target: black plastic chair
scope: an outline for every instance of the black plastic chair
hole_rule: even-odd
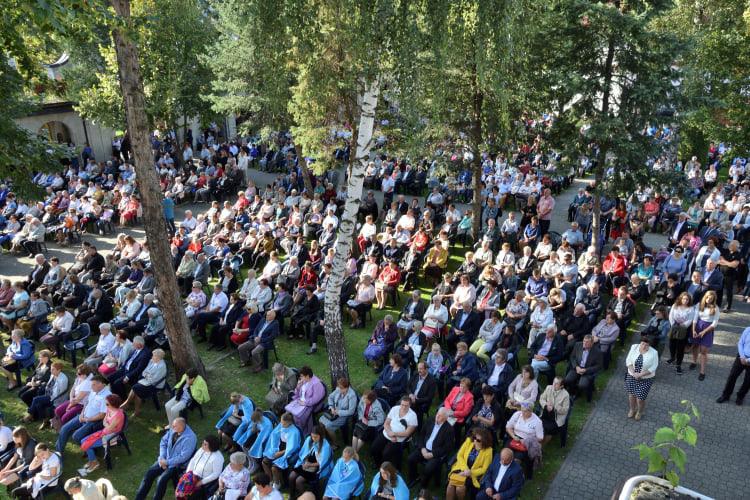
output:
[[[91,334],[90,326],[86,323],[82,323],[77,327],[71,331],[68,340],[63,342],[63,359],[65,350],[66,351],[71,353],[72,361],[73,366],[77,366],[77,351],[81,351],[85,355],[87,354],[89,349],[88,340],[90,338]]]

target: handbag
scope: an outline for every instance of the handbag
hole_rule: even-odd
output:
[[[522,452],[527,452],[527,447],[519,440],[514,439],[510,441],[509,446],[513,451]]]
[[[671,327],[668,335],[669,339],[680,340],[685,339],[687,335],[688,327],[675,324]]]

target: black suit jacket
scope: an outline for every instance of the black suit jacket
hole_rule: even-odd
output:
[[[712,290],[718,293],[722,289],[723,285],[723,275],[718,267],[716,267],[709,277],[706,282],[707,286],[708,284],[707,289],[704,285],[704,293],[709,290]]]
[[[95,302],[92,308],[92,314],[97,317],[104,321],[110,321],[113,317],[113,305],[111,299],[103,293],[101,298],[99,299],[98,304]]]
[[[475,339],[482,322],[480,315],[472,309],[469,313],[460,329],[465,333],[460,338],[467,343]],[[454,328],[457,328],[460,323],[462,318],[467,313],[462,309],[460,309],[451,322],[452,327],[450,332],[454,334]]]
[[[498,378],[498,382],[496,386],[492,386],[497,394],[505,397],[507,394],[508,387],[515,377],[513,369],[510,364],[506,362]],[[487,383],[495,368],[495,361],[489,361],[484,367],[480,376],[480,381],[483,385]]]
[[[552,341],[549,352],[546,356],[550,365],[553,365],[560,361],[564,356],[564,346],[561,337],[556,334]],[[532,357],[537,354],[544,344],[546,337],[544,333],[538,335],[534,341],[530,350],[528,354]]]
[[[434,399],[437,389],[437,384],[434,376],[428,373],[420,389],[419,393],[415,393],[419,377],[418,372],[415,372],[412,376],[409,382],[408,389],[409,394],[414,394],[416,399],[415,405],[419,410],[426,411],[431,405]]]
[[[39,287],[43,283],[44,279],[48,272],[50,268],[49,264],[46,260],[42,266],[36,265],[28,275],[28,279],[29,285],[33,285],[35,287]],[[36,274],[33,273],[36,272]]]
[[[447,421],[442,425],[436,437],[433,442],[431,451],[436,458],[442,458],[447,456],[454,451],[454,429]],[[417,450],[425,447],[433,431],[435,424],[435,419],[433,417],[424,423],[417,439]]]
[[[420,299],[418,303],[414,309],[414,313],[411,317],[412,320],[422,320],[426,309],[425,303]],[[402,310],[400,318],[409,313],[412,302],[410,299],[404,306]]]
[[[597,344],[595,344],[590,350],[584,367],[587,370],[586,375],[594,375],[602,369],[603,363],[603,356]],[[572,365],[571,370],[573,370],[576,366],[580,366],[584,351],[582,342],[577,342],[572,352],[570,360]]]
[[[129,382],[134,383],[140,379],[142,373],[148,365],[152,355],[150,350],[148,348],[144,347],[140,352],[136,354],[135,349],[128,360],[123,367],[124,375],[128,377]],[[132,358],[132,361],[129,368],[126,368],[128,363]]]

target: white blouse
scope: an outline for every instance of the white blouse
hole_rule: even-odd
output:
[[[220,451],[208,452],[201,448],[197,450],[188,464],[187,471],[191,471],[198,476],[203,484],[216,480],[222,472],[224,463],[224,458]]]

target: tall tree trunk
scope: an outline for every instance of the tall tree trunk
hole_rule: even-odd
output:
[[[143,207],[143,216],[158,293],[159,306],[164,315],[166,334],[169,340],[174,365],[179,376],[190,368],[197,368],[204,374],[204,367],[191,338],[186,317],[180,302],[180,296],[172,263],[171,255],[161,203],[163,198],[154,166],[149,141],[148,123],[145,111],[145,99],[137,48],[127,35],[127,30],[131,28],[130,0],[110,0],[117,15],[125,26],[112,31],[117,56],[120,84],[124,99],[127,124],[133,152],[138,185]]]
[[[376,79],[367,83],[361,103],[355,160],[352,164],[351,173],[348,177],[347,195],[339,227],[331,275],[326,289],[325,300],[325,335],[332,382],[343,376],[348,378],[348,365],[341,313],[341,290],[346,272],[346,264],[352,244],[352,238],[362,197],[364,176],[367,159],[371,148],[375,114],[379,96],[379,81]]]
[[[472,108],[472,121],[470,133],[473,158],[472,163],[473,197],[472,205],[473,215],[473,235],[475,242],[478,242],[481,233],[482,205],[481,187],[482,165],[480,151],[481,144],[483,143],[482,132],[482,113],[484,97],[482,92],[479,88],[478,75],[476,65],[473,65],[473,88],[474,92]]]
[[[607,156],[609,149],[609,140],[599,145],[597,157],[597,162],[595,172],[595,182],[594,201],[592,209],[592,244],[599,250],[599,236],[601,224],[601,209],[600,198],[602,191],[602,184],[606,167]],[[613,69],[615,50],[615,42],[614,37],[610,36],[608,43],[607,52],[604,68],[604,76],[602,102],[600,116],[600,120],[606,123],[609,114]]]

